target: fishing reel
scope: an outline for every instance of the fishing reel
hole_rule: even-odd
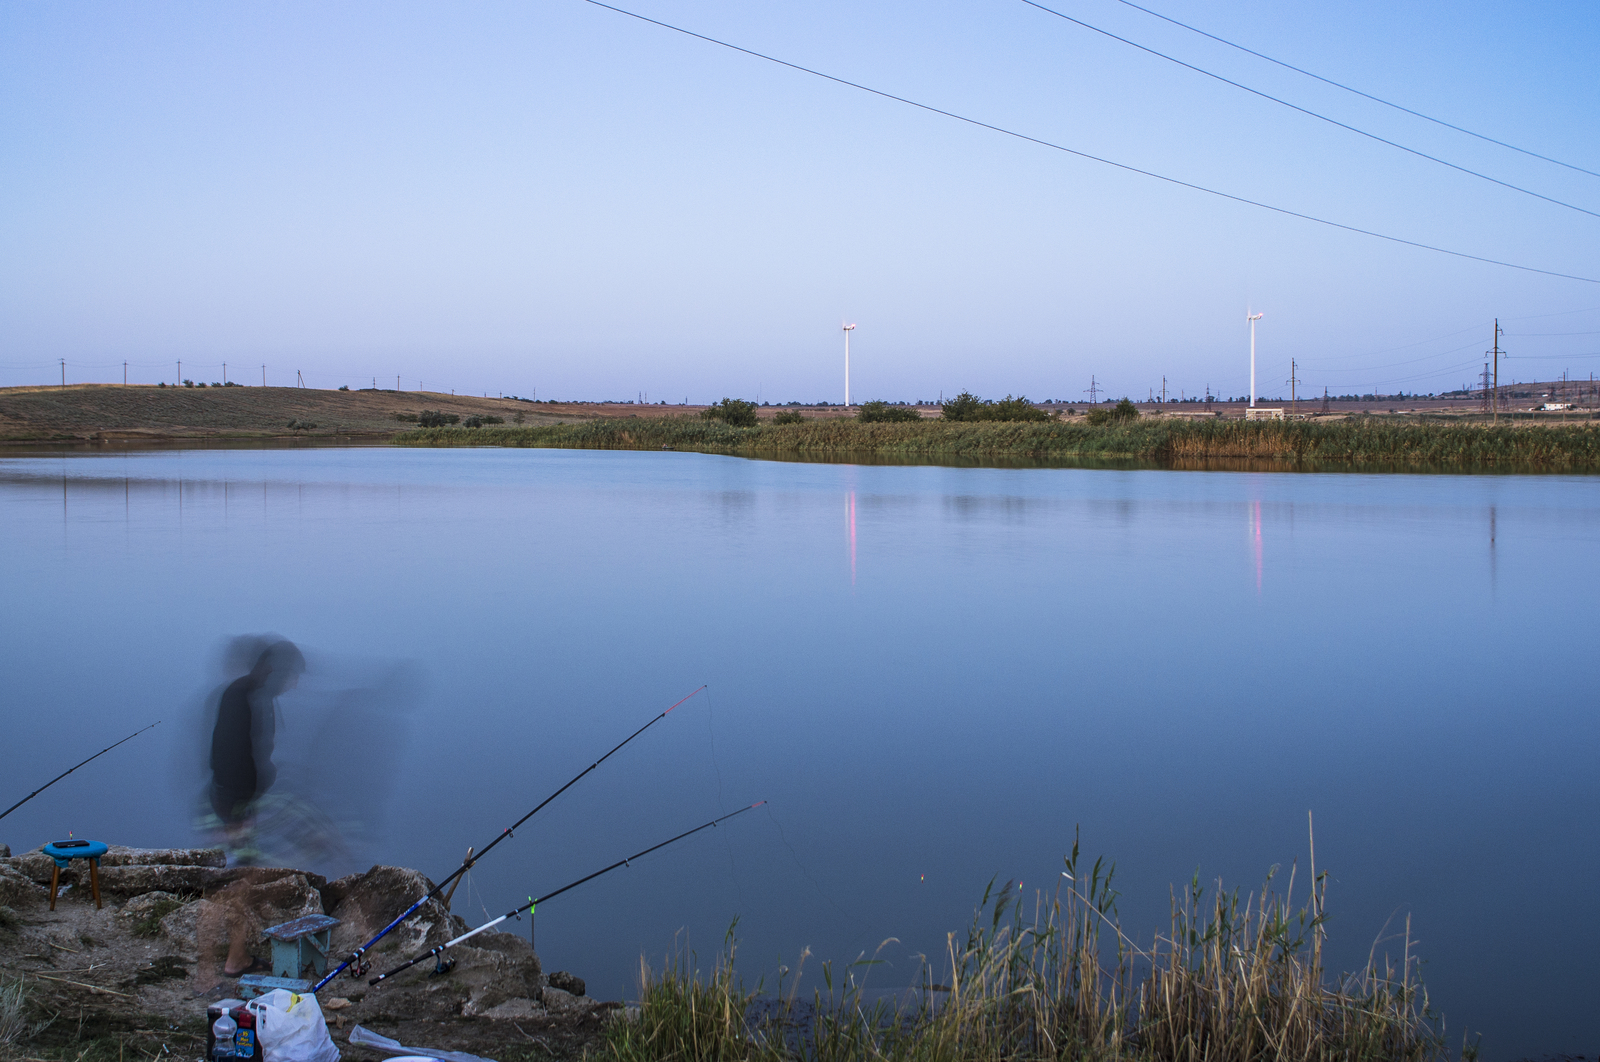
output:
[[[455,968],[458,962],[454,959],[445,959],[441,954],[436,960],[436,966],[428,975],[429,978],[446,975]]]
[[[366,951],[362,948],[352,953],[347,962],[347,972],[352,979],[357,979],[366,975],[372,968],[372,963],[364,958]]]

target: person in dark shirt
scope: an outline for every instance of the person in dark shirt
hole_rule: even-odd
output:
[[[291,641],[281,640],[268,645],[257,658],[250,672],[228,685],[221,696],[212,737],[210,763],[212,774],[210,797],[212,808],[232,834],[248,822],[254,801],[270,789],[277,776],[271,758],[276,730],[275,698],[296,686],[305,666],[304,657]]]

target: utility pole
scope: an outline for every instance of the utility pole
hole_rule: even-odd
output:
[[[1298,382],[1297,375],[1297,362],[1293,358],[1291,361],[1291,376],[1288,381],[1291,386],[1291,410],[1292,414],[1297,412],[1297,403],[1296,386]]]
[[[128,382],[128,363],[125,359],[124,364],[124,386],[126,386]]]
[[[1210,413],[1212,410],[1212,404],[1213,398],[1209,383],[1206,384],[1206,395],[1205,399],[1207,412]]]
[[[65,362],[64,357],[60,359],[61,369],[61,386],[65,388]]]
[[[1491,397],[1490,396],[1490,383],[1491,377],[1489,365],[1486,361],[1481,377],[1482,387],[1481,412],[1490,412]]]
[[[1092,373],[1091,380],[1091,387],[1085,390],[1090,396],[1091,405],[1097,404],[1097,395],[1099,391],[1094,375]]]
[[[222,374],[224,378],[224,384],[226,384],[227,380],[226,362],[224,361],[222,364]]]
[[[1256,404],[1256,363],[1255,322],[1262,318],[1263,314],[1246,315],[1251,327],[1250,358],[1250,393],[1249,404],[1250,408],[1254,408]]]
[[[300,370],[297,370],[297,387],[304,388],[303,376]]]
[[[1163,393],[1162,404],[1165,405],[1167,401],[1167,379],[1163,374]]]
[[[847,410],[851,407],[850,378],[850,359],[849,344],[850,334],[856,327],[855,323],[842,324],[845,342],[845,406]]]
[[[177,361],[178,377],[179,384],[181,387],[182,379],[182,375],[181,366],[182,364],[181,359]]]
[[[1498,362],[1501,352],[1497,342],[1502,333],[1496,317],[1494,324],[1494,343],[1492,351],[1487,353],[1492,353],[1494,358],[1493,379],[1493,394],[1491,400],[1492,422],[1497,423],[1498,415]]]
[[[1329,396],[1327,387],[1325,386],[1324,398],[1323,399],[1321,412],[1325,413],[1329,412]]]
[[[266,378],[265,367],[264,363],[261,367],[262,371],[262,386],[265,387],[266,385]]]

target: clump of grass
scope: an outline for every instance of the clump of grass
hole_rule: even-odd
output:
[[[752,1001],[732,971],[735,953],[734,930],[731,926],[725,947],[708,978],[702,979],[691,952],[686,965],[681,956],[669,959],[662,974],[656,975],[641,957],[641,986],[637,1015],[612,1024],[607,1030],[605,1053],[618,1062],[743,1062],[761,1057],[775,1061],[780,1058],[753,1036],[746,1017]]]
[[[1117,922],[1112,868],[1099,861],[1084,871],[1075,845],[1056,896],[1037,898],[1032,914],[1024,918],[1012,884],[989,889],[965,934],[950,933],[941,984],[925,964],[920,997],[910,1004],[870,1003],[856,971],[874,960],[853,963],[841,981],[824,965],[824,984],[804,1006],[791,997],[762,1008],[732,973],[732,940],[708,979],[674,959],[659,976],[645,968],[638,1013],[609,1029],[603,1053],[617,1062],[1054,1062],[1067,1059],[1124,1059],[1142,1062],[1260,1062],[1288,1059],[1336,1062],[1446,1062],[1450,1057],[1443,1030],[1416,975],[1408,926],[1400,965],[1374,960],[1357,973],[1330,979],[1322,966],[1326,875],[1315,878],[1308,899],[1295,907],[1293,873],[1282,896],[1271,891],[1271,875],[1259,896],[1204,889],[1197,879],[1173,894],[1170,926],[1141,946]]]
[[[49,1020],[32,1020],[29,995],[22,978],[0,980],[0,1052],[8,1053],[13,1048],[34,1038],[50,1024]]]

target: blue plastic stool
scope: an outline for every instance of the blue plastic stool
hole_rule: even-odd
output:
[[[55,910],[61,869],[68,867],[72,859],[90,859],[90,873],[92,892],[97,910],[102,908],[98,875],[99,859],[108,852],[108,845],[102,842],[82,839],[71,839],[45,844],[43,853],[52,858],[55,864],[52,875],[49,909]]]

